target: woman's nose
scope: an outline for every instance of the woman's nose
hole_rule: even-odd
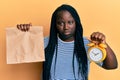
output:
[[[67,23],[64,24],[64,29],[68,29],[69,27]]]

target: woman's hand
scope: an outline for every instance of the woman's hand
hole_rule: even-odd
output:
[[[93,32],[90,37],[90,41],[95,43],[96,44],[105,43],[107,46],[106,51],[107,55],[104,61],[103,60],[103,64],[102,67],[109,70],[110,69],[116,69],[118,66],[118,64],[116,56],[114,52],[111,47],[107,44],[106,39],[104,34],[99,32]]]
[[[100,32],[93,32],[90,36],[91,43],[92,42],[96,44],[105,43],[106,43],[106,38],[104,34]]]
[[[28,31],[29,31],[29,30],[32,25],[31,23],[27,24],[17,24],[17,28],[22,31],[26,31],[24,32]]]

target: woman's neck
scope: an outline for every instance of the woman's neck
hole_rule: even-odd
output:
[[[66,42],[69,42],[74,41],[74,37],[73,36],[69,36],[63,37],[64,36],[59,36],[60,39]]]

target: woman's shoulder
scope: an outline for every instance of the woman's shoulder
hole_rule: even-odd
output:
[[[84,36],[83,39],[84,43],[89,43],[89,42],[88,38]]]
[[[86,38],[88,37],[83,37],[84,44],[86,51],[87,51],[89,47],[87,45],[90,41]]]

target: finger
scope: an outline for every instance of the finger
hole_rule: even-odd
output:
[[[99,32],[95,32],[93,36],[94,38],[94,40],[99,40],[97,41],[101,40],[101,39],[104,35],[103,34]]]
[[[21,30],[20,29],[20,26],[21,25],[17,24],[17,29]]]
[[[27,27],[26,24],[22,24],[22,28],[24,32],[25,31],[26,33],[27,29],[26,31]]]
[[[26,29],[28,32],[29,30],[32,25],[32,23],[26,24],[26,27],[27,25]]]
[[[101,38],[101,43],[105,43],[106,42],[106,38],[104,34]]]
[[[98,33],[98,40],[100,44],[102,42],[105,41],[105,35],[102,33]]]
[[[100,32],[94,32],[93,34],[92,32],[91,38],[92,42],[96,44],[99,44],[101,42],[101,38],[102,36]]]
[[[101,40],[102,40],[103,35],[101,34],[99,34],[98,39]]]
[[[99,41],[100,41],[103,35],[99,32],[97,32],[95,36],[96,40]]]
[[[92,35],[92,40],[96,41],[98,44],[101,43],[105,43],[106,42],[105,38],[106,39],[104,34],[99,32],[94,32]]]
[[[25,31],[24,26],[24,24],[20,24],[20,27],[21,31]]]
[[[24,30],[27,31],[29,30],[30,26],[30,24],[24,24]]]
[[[27,31],[31,28],[29,27],[32,26],[32,23],[28,23],[30,24],[17,24],[17,28],[22,31]]]
[[[97,32],[93,32],[91,35],[91,40],[92,40],[96,41],[98,34]]]

